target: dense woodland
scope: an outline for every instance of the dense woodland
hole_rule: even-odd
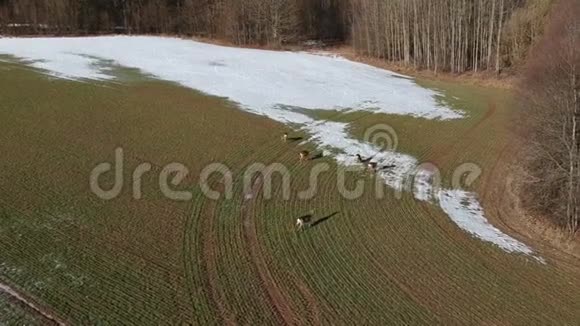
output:
[[[560,0],[554,9],[545,35],[532,51],[524,71],[520,87],[519,101],[521,107],[516,124],[522,125],[523,155],[518,165],[523,171],[523,175],[518,178],[523,184],[522,200],[526,209],[538,216],[547,217],[573,235],[578,232],[580,225],[580,0]]]
[[[498,73],[503,69],[521,65],[529,48],[541,34],[552,0],[0,0],[0,34],[89,34],[112,33],[143,34],[168,34],[204,37],[223,40],[239,45],[263,45],[277,47],[286,44],[299,44],[307,40],[322,40],[332,44],[343,43],[351,45],[359,54],[377,57],[422,69],[455,72],[490,70]]]
[[[352,0],[352,38],[355,48],[360,52],[391,61],[401,61],[416,68],[457,72],[485,70],[492,70],[499,73],[502,68],[520,64],[529,47],[541,33],[543,22],[550,6],[551,1],[541,0],[520,1],[514,0],[405,0],[395,1],[365,0]]]
[[[580,222],[580,11],[580,0],[0,0],[0,35],[19,35],[158,34],[205,37],[245,46],[264,46],[276,48],[290,44],[299,45],[315,40],[328,44],[350,46],[360,55],[374,57],[413,68],[452,73],[489,72],[498,75],[510,70],[523,76],[520,98],[522,111],[516,124],[524,124],[524,153],[520,165],[525,174],[520,179],[524,181],[522,196],[525,209],[547,217],[573,234],[578,230]]]

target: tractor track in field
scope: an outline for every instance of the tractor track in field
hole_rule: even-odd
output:
[[[296,324],[298,320],[296,315],[290,304],[290,300],[286,297],[277,284],[269,269],[261,251],[259,242],[251,212],[253,209],[254,199],[261,189],[263,181],[261,177],[258,177],[252,182],[251,193],[244,195],[244,201],[241,208],[242,227],[245,241],[248,245],[249,252],[253,263],[256,268],[260,278],[267,293],[272,305],[275,309],[278,316],[282,319],[285,324],[290,325]],[[264,173],[268,173],[266,170]]]
[[[260,191],[263,183],[263,175],[270,172],[264,170],[264,174],[260,175],[253,181],[250,194],[244,194],[244,199],[241,209],[241,214],[243,226],[243,232],[253,264],[256,268],[262,283],[274,308],[281,319],[286,325],[305,324],[321,325],[320,314],[317,300],[315,296],[303,281],[291,273],[287,273],[292,283],[299,291],[306,302],[309,316],[307,322],[297,316],[292,306],[291,299],[288,298],[278,285],[270,271],[264,257],[263,251],[259,242],[254,219],[255,215],[252,214],[255,199]]]
[[[57,325],[66,325],[66,323],[62,320],[46,310],[37,305],[13,288],[8,285],[4,283],[0,283],[0,292],[4,292],[20,303],[21,303],[40,315],[43,319]]]
[[[309,312],[310,317],[307,324],[316,325],[321,325],[319,306],[318,308],[318,302],[315,296],[308,287],[301,279],[297,278],[293,278],[294,284],[295,284],[306,301]]]
[[[244,195],[241,202],[240,213],[242,225],[242,239],[245,244],[245,248],[251,263],[254,267],[254,272],[259,279],[256,285],[262,291],[272,307],[273,317],[279,324],[294,325],[300,324],[321,325],[321,317],[318,300],[303,280],[288,271],[284,272],[284,279],[289,282],[289,286],[294,286],[299,292],[304,301],[307,317],[302,313],[297,313],[298,309],[285,290],[281,288],[280,283],[272,273],[265,257],[265,251],[259,241],[256,229],[254,211],[255,201],[262,188],[263,182],[263,175],[270,171],[264,171],[252,181],[250,192]],[[201,245],[201,267],[203,271],[203,282],[208,294],[208,298],[223,324],[230,325],[238,325],[238,319],[228,303],[228,299],[221,287],[219,280],[219,269],[216,250],[219,246],[217,236],[218,232],[216,222],[219,201],[206,199],[201,203],[198,213],[204,220],[198,224],[201,236],[199,240]],[[210,188],[220,191],[224,190],[221,182],[217,181],[212,184]]]
[[[205,201],[210,203],[205,205],[204,205],[201,210],[206,222],[202,224],[201,234],[202,236],[202,245],[203,265],[206,277],[205,280],[208,284],[211,299],[217,309],[220,316],[225,324],[230,325],[236,325],[236,321],[235,317],[231,312],[227,305],[225,297],[218,284],[219,274],[217,267],[215,253],[215,249],[217,245],[216,235],[214,231],[214,226],[215,214],[217,206],[217,201],[209,199]]]

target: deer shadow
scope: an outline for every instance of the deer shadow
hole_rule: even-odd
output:
[[[391,165],[386,165],[381,167],[381,170],[388,170],[396,167],[396,165],[394,164],[389,164]]]
[[[324,156],[322,152],[321,152],[317,154],[313,156],[312,156],[310,160],[317,160],[323,158]]]
[[[312,222],[311,227],[314,227],[330,219],[340,213],[337,211],[331,214],[316,220],[317,221]]]
[[[288,142],[297,142],[303,140],[303,137],[289,137],[287,138]]]
[[[359,163],[366,164],[370,163],[372,159],[376,156],[376,155],[377,154],[373,155],[367,158],[363,158],[362,155],[359,160]],[[357,156],[361,154],[359,154],[355,156],[359,157]]]

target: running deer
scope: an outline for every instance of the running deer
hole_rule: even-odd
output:
[[[378,165],[376,162],[369,162],[367,165],[369,171],[374,172],[376,172]]]
[[[357,160],[360,163],[366,163],[371,162],[369,161],[373,158],[371,157],[367,158],[363,158],[360,154],[356,154]]]
[[[296,224],[296,230],[299,231],[311,225],[310,217],[308,216],[304,216],[306,217],[301,217],[297,219]]]

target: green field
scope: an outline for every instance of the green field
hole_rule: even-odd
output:
[[[390,191],[380,200],[370,188],[357,200],[344,200],[337,190],[337,166],[331,158],[299,163],[297,153],[303,149],[315,150],[313,144],[283,143],[279,137],[288,128],[265,118],[242,112],[232,103],[168,83],[142,78],[135,71],[121,70],[123,83],[79,82],[50,78],[17,63],[0,62],[0,253],[0,283],[10,286],[48,313],[69,324],[155,325],[166,324],[352,324],[432,324],[533,325],[577,324],[580,317],[578,268],[552,259],[550,251],[538,252],[548,262],[544,266],[527,256],[506,253],[494,245],[479,241],[457,227],[437,206],[417,201],[408,193],[399,198]],[[383,122],[396,128],[400,151],[437,165],[446,177],[462,162],[476,163],[484,169],[481,178],[469,188],[480,193],[485,208],[493,212],[493,202],[484,201],[494,185],[494,169],[509,146],[512,106],[510,92],[427,80],[418,83],[443,92],[441,100],[468,113],[468,118],[445,122],[369,113],[328,114],[327,119],[353,122],[352,134],[361,139],[367,127]],[[89,191],[90,170],[103,161],[113,162],[116,147],[124,149],[124,186],[121,196],[105,202]],[[291,172],[291,198],[283,200],[280,177],[274,178],[274,198],[264,198],[259,180],[253,183],[251,199],[242,189],[243,171],[254,162],[284,164]],[[198,185],[198,176],[207,163],[222,162],[233,170],[234,196],[230,199],[208,200]],[[171,162],[182,162],[191,173],[178,187],[192,192],[193,200],[180,202],[165,198],[159,190],[158,177],[162,167]],[[45,316],[0,290],[0,324],[47,324]],[[322,175],[314,198],[300,201],[296,193],[308,188],[310,167],[325,162],[332,168]],[[145,161],[154,167],[143,178],[143,199],[132,199],[132,170]],[[295,218],[309,213],[319,223],[303,232],[294,232]],[[348,174],[348,185],[364,179],[371,186],[373,175],[362,172]],[[223,180],[217,176],[210,178],[213,189],[223,189]],[[517,238],[533,246],[534,242],[515,234]]]

